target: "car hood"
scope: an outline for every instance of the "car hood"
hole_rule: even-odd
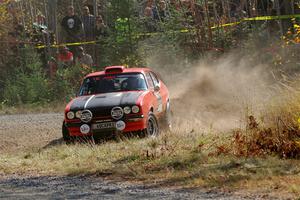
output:
[[[134,91],[130,92],[119,92],[107,93],[99,94],[88,96],[78,97],[74,99],[70,108],[70,110],[76,111],[86,109],[93,110],[96,108],[104,108],[118,106],[132,105],[136,105],[136,103],[138,99],[145,91]]]

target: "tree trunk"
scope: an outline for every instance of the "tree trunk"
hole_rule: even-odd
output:
[[[292,11],[293,10],[291,5],[291,1],[289,0],[279,0],[280,11],[281,15],[291,15],[293,14]],[[283,19],[285,20],[281,20],[282,25],[282,29],[283,33],[286,33],[291,26],[292,26],[291,19]]]

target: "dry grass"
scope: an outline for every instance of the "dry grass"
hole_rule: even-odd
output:
[[[2,106],[0,103],[0,115],[17,114],[39,113],[55,113],[63,111],[66,104],[66,102],[50,102],[52,103],[38,104],[26,104],[14,106],[7,106],[3,104]]]
[[[166,186],[203,187],[215,188],[225,190],[259,190],[263,192],[275,189],[275,192],[288,194],[294,196],[300,195],[299,187],[300,183],[300,164],[299,160],[281,159],[275,156],[253,157],[244,157],[227,154],[218,155],[214,153],[219,151],[219,147],[225,140],[230,141],[231,134],[225,134],[221,136],[213,135],[204,135],[195,131],[184,133],[175,131],[171,133],[162,134],[159,138],[131,139],[118,142],[114,141],[110,141],[100,145],[87,144],[63,145],[57,145],[39,150],[15,153],[0,154],[0,174],[10,174],[14,173],[25,174],[67,175],[84,174],[97,174],[101,176],[108,176],[115,179],[120,178],[130,181],[140,181],[151,184]],[[262,183],[258,185],[257,182]]]

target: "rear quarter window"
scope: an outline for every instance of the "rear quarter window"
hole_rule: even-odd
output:
[[[154,88],[154,84],[150,74],[148,73],[146,73],[146,77],[149,88]]]

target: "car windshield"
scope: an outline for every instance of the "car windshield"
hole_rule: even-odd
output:
[[[105,93],[123,91],[129,91],[146,90],[147,88],[146,82],[143,74],[139,73],[130,73],[124,74],[126,73],[122,74],[112,74],[97,76],[89,77],[84,80],[82,85],[80,89],[79,96],[86,95],[96,94],[101,93]]]

